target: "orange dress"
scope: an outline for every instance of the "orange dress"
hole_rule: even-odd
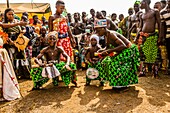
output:
[[[58,18],[54,20],[53,23],[53,30],[58,32],[58,38],[59,38],[57,42],[57,46],[62,46],[65,52],[69,55],[72,60],[73,58],[73,53],[70,39],[68,35],[68,26],[66,18]],[[60,59],[61,61],[65,61],[67,59],[61,55]]]
[[[0,38],[4,39],[3,40],[3,43],[6,44],[8,39],[8,34],[2,31],[4,30],[0,27]]]

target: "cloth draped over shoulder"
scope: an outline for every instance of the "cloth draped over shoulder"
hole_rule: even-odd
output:
[[[62,17],[63,18],[58,18],[53,21],[53,30],[57,32],[58,32],[58,37],[57,46],[62,46],[64,50],[72,60],[73,62],[73,53],[72,49],[71,42],[70,38],[68,34],[68,26],[66,18]],[[66,58],[62,55],[61,54],[60,60],[62,61],[66,61]]]
[[[14,71],[13,67],[7,52],[5,49],[1,48],[0,51],[0,67],[1,65],[0,70],[0,87],[2,87],[3,91],[3,96],[5,99],[11,101],[9,100],[13,100],[21,97],[19,89],[19,85]]]

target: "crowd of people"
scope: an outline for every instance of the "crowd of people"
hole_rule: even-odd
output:
[[[43,85],[51,78],[53,81],[54,86],[58,86],[60,77],[67,87],[71,83],[77,86],[77,81],[76,70],[86,70],[86,85],[90,85],[91,80],[99,80],[102,87],[105,83],[105,81],[109,81],[110,86],[117,87],[126,87],[132,84],[138,84],[138,77],[143,76],[150,72],[153,78],[159,77],[158,71],[162,71],[165,74],[170,74],[170,48],[168,44],[170,41],[170,30],[169,26],[170,14],[170,0],[161,0],[160,2],[156,2],[153,8],[150,7],[151,0],[136,1],[133,6],[133,8],[129,8],[128,11],[129,16],[125,17],[121,13],[118,18],[116,13],[111,14],[111,17],[107,17],[107,12],[104,10],[95,12],[94,8],[90,10],[91,17],[89,19],[85,11],[81,13],[75,12],[73,15],[65,12],[65,3],[60,0],[56,1],[56,13],[50,16],[48,20],[43,16],[40,20],[36,14],[32,17],[34,22],[30,23],[29,20],[30,16],[27,12],[23,12],[21,19],[16,16],[13,9],[9,8],[5,10],[5,12],[1,14],[0,27],[0,65],[0,82],[1,96],[6,100],[13,100],[21,97],[18,84],[17,79],[32,79],[33,83],[34,83],[33,90],[41,89]]]

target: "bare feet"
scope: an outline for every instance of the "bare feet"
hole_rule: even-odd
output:
[[[76,86],[74,87],[78,87],[77,82],[73,81],[71,82]]]
[[[138,75],[138,77],[140,77],[147,76],[142,72],[140,72]]]

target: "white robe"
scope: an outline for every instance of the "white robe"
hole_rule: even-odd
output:
[[[4,89],[3,90],[3,95],[4,99],[9,100],[7,101],[14,100],[21,97],[19,89],[19,85],[14,71],[11,61],[6,50],[2,48],[0,50],[0,88]],[[6,63],[3,63],[4,62]]]

